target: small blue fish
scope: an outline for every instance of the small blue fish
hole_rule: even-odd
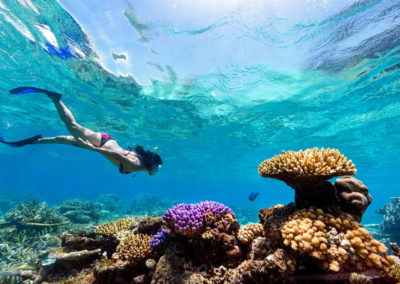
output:
[[[255,200],[259,194],[259,192],[251,192],[249,195],[248,199],[250,200],[248,201],[255,201]]]

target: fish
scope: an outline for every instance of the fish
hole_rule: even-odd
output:
[[[248,201],[255,201],[255,200],[259,194],[259,192],[251,192],[249,195],[248,199],[250,200]]]

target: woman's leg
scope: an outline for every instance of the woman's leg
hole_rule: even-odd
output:
[[[73,136],[58,136],[54,137],[42,137],[34,141],[32,144],[66,144],[90,150],[95,151],[98,149],[100,149],[95,146],[92,146],[91,142],[85,142],[81,139]]]
[[[94,145],[100,146],[101,142],[101,133],[95,132],[76,123],[75,119],[72,113],[63,103],[59,98],[49,96],[52,100],[58,112],[60,117],[64,123],[69,132],[76,138],[80,138],[84,140],[88,141]]]
[[[33,144],[67,144],[75,146],[78,146],[78,140],[73,136],[58,136],[54,137],[44,137],[40,138],[33,142]]]

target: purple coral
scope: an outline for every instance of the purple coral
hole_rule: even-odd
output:
[[[164,242],[167,237],[169,236],[170,232],[170,230],[168,229],[162,229],[162,230],[156,233],[152,238],[150,242],[150,246],[152,250],[153,249],[159,245],[163,242]]]
[[[234,218],[236,218],[232,210],[222,204],[216,202],[210,201],[206,201],[195,204],[179,204],[166,211],[165,215],[163,217],[163,222],[166,227],[176,234],[183,235],[188,237],[192,237],[202,231],[203,226],[204,216],[208,213],[212,213],[215,218],[219,218],[229,214]]]

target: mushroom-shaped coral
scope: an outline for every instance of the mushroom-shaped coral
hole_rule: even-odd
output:
[[[207,213],[211,213],[217,219],[225,216],[229,214],[232,219],[237,219],[231,209],[219,203],[211,201],[206,201],[195,204],[179,204],[167,210],[163,217],[163,224],[174,233],[178,235],[182,235],[188,237],[192,237],[199,234],[202,231],[204,219]]]
[[[379,271],[384,275],[388,275],[390,268],[394,261],[387,253],[387,248],[380,242],[372,238],[371,234],[364,228],[352,219],[345,217],[336,217],[319,209],[312,208],[307,210],[300,210],[295,212],[284,225],[282,229],[282,236],[284,240],[284,245],[289,246],[294,250],[309,255],[318,260],[322,268],[328,270],[335,272],[344,269],[345,263],[350,264],[354,264],[361,263],[363,267],[375,269]]]
[[[272,158],[264,161],[259,165],[258,172],[263,177],[268,177],[278,179],[283,181],[294,189],[296,194],[295,198],[296,204],[299,208],[304,208],[315,205],[320,207],[333,206],[338,206],[338,201],[336,196],[335,189],[327,180],[337,176],[348,175],[354,175],[356,172],[355,165],[336,149],[313,148],[298,152],[290,151],[287,152],[283,151],[281,155],[276,155]]]
[[[150,246],[151,236],[143,234],[130,234],[122,239],[118,247],[117,248],[116,252],[113,256],[114,259],[126,260],[130,262],[138,262],[144,260],[151,255],[151,250]]]
[[[272,158],[264,161],[260,164],[258,169],[259,173],[262,177],[266,177],[278,179],[284,181],[290,186],[297,188],[301,187],[305,184],[320,184],[321,182],[337,176],[348,175],[354,175],[356,172],[355,165],[336,149],[313,148],[298,152],[290,151],[286,152],[282,150],[282,154],[276,155]]]
[[[136,224],[136,223],[133,218],[127,218],[119,219],[119,220],[112,222],[105,223],[100,225],[96,228],[95,233],[101,235],[116,237],[120,234],[126,231],[132,230]]]
[[[252,224],[248,224],[238,230],[237,235],[237,239],[243,244],[247,244],[252,242],[252,241],[255,237],[263,235],[263,229],[262,224],[258,223],[250,223]]]
[[[368,188],[359,180],[351,176],[345,176],[336,180],[333,186],[335,187],[340,203],[340,207],[341,211],[348,213],[353,217],[360,223],[363,214],[369,205],[372,201],[372,198],[368,191]]]

